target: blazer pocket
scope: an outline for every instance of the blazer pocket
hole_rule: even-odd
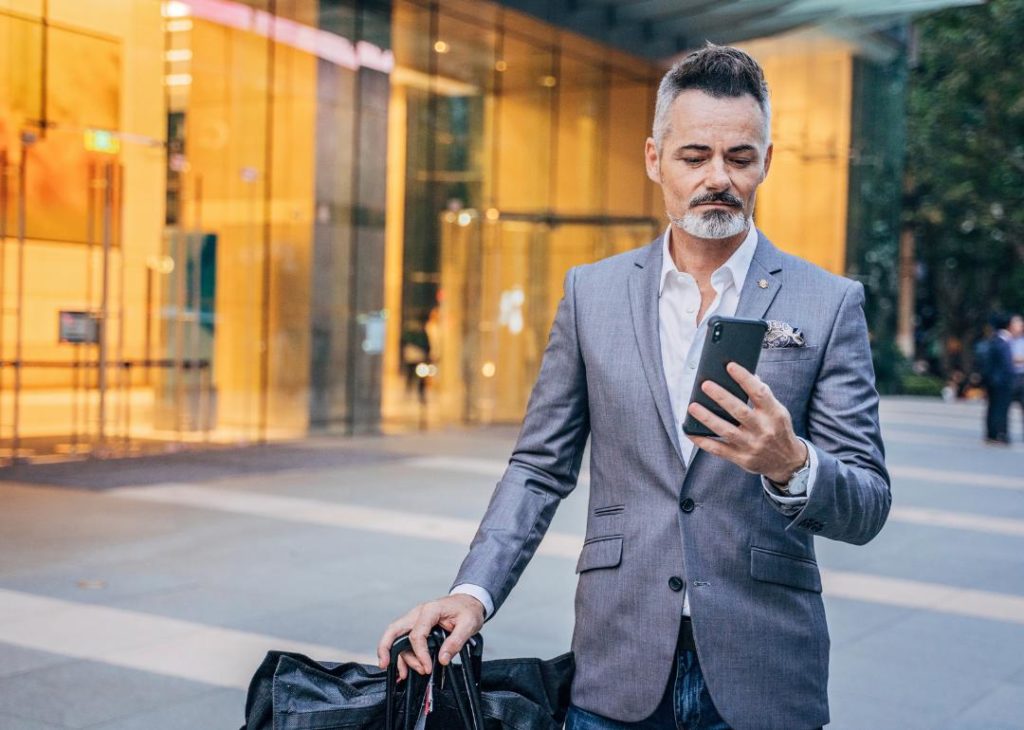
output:
[[[759,366],[763,363],[772,363],[814,359],[818,354],[819,346],[804,346],[802,347],[786,347],[762,348],[759,360]]]
[[[621,562],[623,535],[593,538],[588,540],[584,543],[576,568],[576,574],[595,569],[617,567]]]
[[[751,562],[750,569],[751,577],[757,580],[780,584],[804,590],[820,593],[823,589],[817,563],[813,560],[756,547],[751,547]]]

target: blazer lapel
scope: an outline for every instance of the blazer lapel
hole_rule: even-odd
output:
[[[780,280],[774,275],[782,269],[782,257],[772,243],[759,231],[759,239],[739,298],[735,317],[761,319],[775,298],[781,286]]]
[[[628,283],[632,320],[645,375],[655,402],[656,408],[673,446],[685,470],[686,463],[683,457],[673,416],[671,403],[662,363],[659,327],[659,305],[658,300],[663,242],[660,236],[634,262],[635,268],[630,275]]]

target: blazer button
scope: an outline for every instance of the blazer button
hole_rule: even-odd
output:
[[[682,579],[677,576],[673,576],[669,578],[668,583],[669,586],[672,591],[677,592],[681,591],[684,585]]]
[[[686,513],[690,513],[694,510],[695,504],[691,498],[687,497],[681,501],[680,506],[681,510]]]

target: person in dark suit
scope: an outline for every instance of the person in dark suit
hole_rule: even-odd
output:
[[[828,723],[829,638],[814,543],[820,537],[861,545],[875,537],[887,519],[891,498],[881,436],[862,285],[778,249],[752,222],[755,197],[771,163],[770,108],[763,70],[741,50],[709,45],[675,64],[659,86],[653,129],[644,149],[647,175],[661,186],[670,223],[663,234],[644,247],[570,270],[517,444],[448,595],[418,606],[386,628],[377,649],[383,667],[394,639],[407,631],[414,650],[399,656],[399,673],[431,671],[425,636],[436,623],[451,632],[437,657],[443,665],[500,608],[537,549],[560,502],[575,488],[588,438],[591,445],[588,520],[578,564],[573,647],[576,663],[566,730],[724,730],[810,730]],[[717,315],[770,320],[756,373],[731,363],[728,371],[750,398],[741,400],[709,381],[695,383],[708,324]],[[721,405],[738,426],[689,401],[695,385]],[[689,413],[722,438],[690,437],[681,427]]]
[[[985,378],[988,398],[986,416],[986,443],[1001,445],[1009,445],[1008,424],[1008,414],[1012,399],[1015,380],[1015,375],[1011,343],[1011,335],[1009,331],[1010,318],[1004,314],[995,314],[991,321],[994,332],[988,344],[986,356]]]

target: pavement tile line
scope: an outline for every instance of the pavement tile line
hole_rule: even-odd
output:
[[[962,452],[977,455],[984,455],[997,450],[1001,453],[1017,453],[1024,454],[1024,446],[1018,443],[1014,443],[1008,446],[1001,446],[995,447],[984,444],[979,437],[970,437],[949,435],[945,436],[917,431],[908,431],[896,429],[883,425],[882,430],[883,440],[886,444],[895,443],[914,445],[923,445],[931,447],[950,447]]]
[[[951,512],[926,508],[892,506],[889,519],[899,522],[946,528],[967,530],[1012,536],[1024,537],[1024,520],[1011,518],[1002,518],[966,513]]]
[[[1024,597],[979,590],[966,589],[930,583],[843,571],[822,570],[823,592],[831,598],[843,598],[925,610],[1024,625]]]
[[[103,496],[214,510],[281,520],[370,531],[438,541],[467,546],[478,525],[472,520],[431,516],[415,513],[279,496],[186,485],[167,485],[159,487],[122,488],[105,492]],[[822,569],[826,595],[869,602],[1024,624],[1024,596],[959,588],[952,586],[850,572]],[[536,554],[576,561],[582,547],[582,536],[548,531]],[[938,513],[952,526],[959,518],[961,527],[971,520],[989,522],[991,518],[949,513]],[[1015,534],[1024,534],[1024,521],[1003,519],[997,523],[1002,530],[1012,528]],[[904,511],[896,511],[895,517],[910,515],[910,521],[927,519],[934,510]]]
[[[376,664],[375,656],[340,651],[334,647],[217,627],[139,612],[75,602],[0,589],[0,642],[30,649],[193,681],[226,688],[246,689],[254,671],[270,649],[300,652],[322,660]]]
[[[103,496],[221,511],[302,523],[345,528],[439,541],[468,547],[479,525],[476,521],[354,505],[205,487],[182,484],[119,488],[104,492]],[[582,547],[583,537],[561,533],[549,533],[541,544],[537,554],[576,559]]]
[[[888,467],[892,477],[949,484],[965,487],[988,487],[1024,491],[1024,478],[933,468],[896,465]],[[454,457],[418,457],[405,460],[400,464],[407,467],[451,471],[473,474],[500,479],[506,467],[506,462],[496,460],[474,459]],[[579,479],[579,486],[589,485],[589,474],[582,472]]]
[[[892,466],[889,473],[894,477],[899,477],[919,481],[949,484],[965,487],[986,487],[1024,491],[1024,478],[969,472],[924,467],[904,466]]]

